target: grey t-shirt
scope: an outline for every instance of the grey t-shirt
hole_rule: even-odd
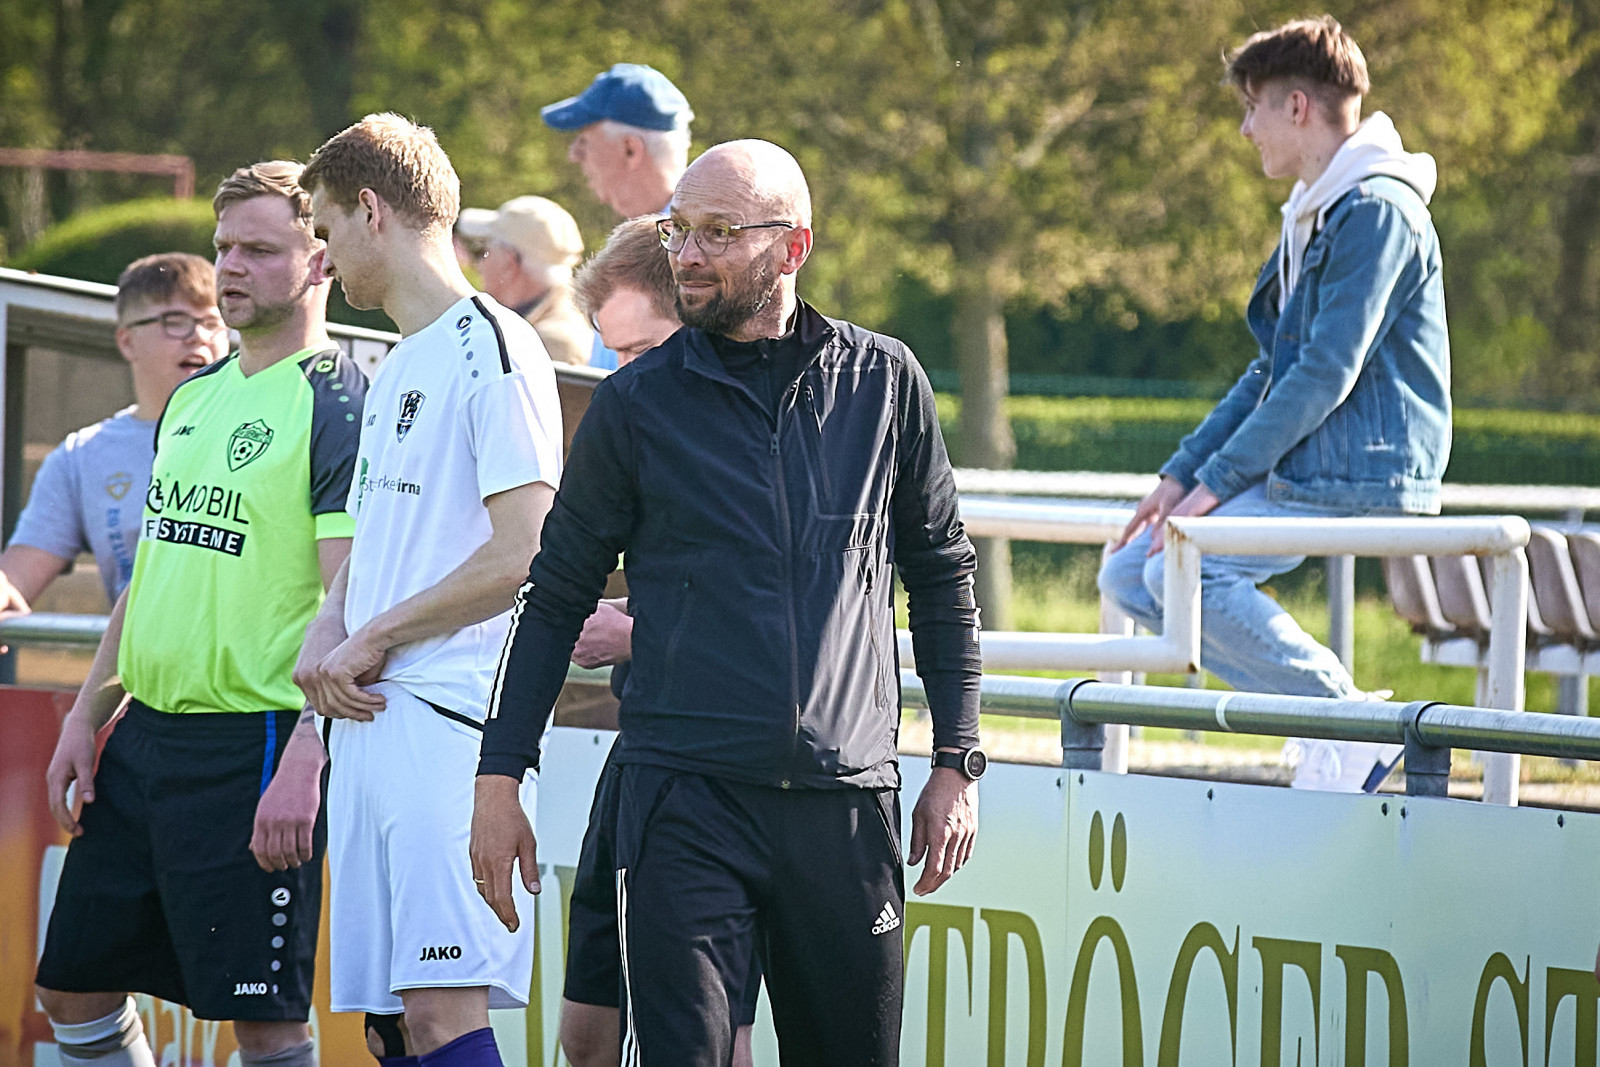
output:
[[[69,560],[88,549],[95,555],[109,602],[114,602],[130,580],[154,454],[155,421],[136,419],[131,406],[105,420],[72,433],[46,457],[32,485],[29,500],[17,524],[11,543],[32,546]]]

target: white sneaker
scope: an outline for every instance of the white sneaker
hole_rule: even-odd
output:
[[[1370,742],[1293,738],[1285,743],[1284,759],[1295,769],[1291,788],[1355,793],[1375,792],[1393,769],[1404,749],[1404,745]]]
[[[1291,738],[1285,743],[1283,754],[1285,761],[1295,771],[1291,784],[1292,788],[1344,792],[1375,792],[1393,770],[1404,750],[1404,745],[1368,742],[1319,739]],[[1392,689],[1365,692],[1355,691],[1347,699],[1383,702],[1394,696]]]

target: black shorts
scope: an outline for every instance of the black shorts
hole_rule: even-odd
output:
[[[787,1067],[888,1067],[898,1064],[902,997],[904,886],[899,840],[898,793],[891,789],[784,789],[754,786],[651,766],[624,764],[619,775],[614,842],[625,980],[624,1049],[642,1067],[721,1067],[732,1054],[735,1004],[743,988],[752,949],[761,960],[783,1064]]]
[[[45,988],[67,992],[141,992],[189,1007],[197,1017],[210,1020],[305,1021],[310,1008],[322,890],[325,813],[319,809],[312,862],[284,872],[263,872],[248,849],[256,808],[298,718],[298,712],[167,714],[134,701],[108,738],[95,778],[95,800],[82,809],[82,834],[71,842],[63,866],[36,979]]]
[[[615,1008],[621,1004],[622,990],[621,960],[616,911],[616,872],[614,838],[621,768],[608,756],[598,780],[570,899],[564,998],[577,1003]],[[754,1024],[761,985],[760,962],[752,956],[743,986],[733,1000],[735,1026]]]

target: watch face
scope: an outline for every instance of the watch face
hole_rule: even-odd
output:
[[[980,749],[975,748],[968,751],[965,755],[963,770],[969,779],[975,781],[982,777],[986,771],[988,759],[985,753]]]

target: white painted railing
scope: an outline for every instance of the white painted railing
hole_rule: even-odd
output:
[[[1203,554],[1336,555],[1491,555],[1493,562],[1487,704],[1509,710],[1522,709],[1528,574],[1524,549],[1529,539],[1529,525],[1521,517],[1445,518],[1203,518],[1168,519],[1163,578],[1164,615],[1161,635],[1132,636],[1120,619],[1103,611],[1103,628],[1121,632],[1093,634],[983,633],[980,638],[986,671],[1047,670],[1114,672],[1190,672],[1199,668],[1202,630],[1200,563]],[[1109,542],[1121,533],[1128,511],[1029,501],[988,501],[968,498],[961,505],[968,531],[986,536],[1074,543]],[[1519,756],[1499,753],[1484,756],[1486,801],[1516,804]],[[1107,770],[1126,770],[1126,734],[1108,737]],[[900,632],[901,661],[912,663],[910,634]]]
[[[963,468],[955,470],[956,484],[961,493],[1061,498],[1068,500],[1101,499],[1116,501],[1140,500],[1158,484],[1158,475],[1078,471],[1036,471]],[[1600,511],[1600,488],[1583,486],[1460,484],[1446,482],[1441,489],[1442,506],[1448,510],[1499,511],[1509,513],[1554,513],[1570,524],[1582,522],[1586,512]],[[1354,557],[1333,554],[1325,560],[1329,617],[1329,646],[1348,668],[1354,669]],[[1587,703],[1579,687],[1571,698],[1563,696],[1563,709],[1583,714]]]
[[[954,471],[959,492],[967,494],[1007,495],[1122,500],[1140,500],[1158,485],[1158,475],[1075,471],[1034,471],[963,468]],[[1518,513],[1527,512],[1565,513],[1600,510],[1600,488],[1581,486],[1459,484],[1446,482],[1442,487],[1442,504],[1446,509],[1499,510]]]

